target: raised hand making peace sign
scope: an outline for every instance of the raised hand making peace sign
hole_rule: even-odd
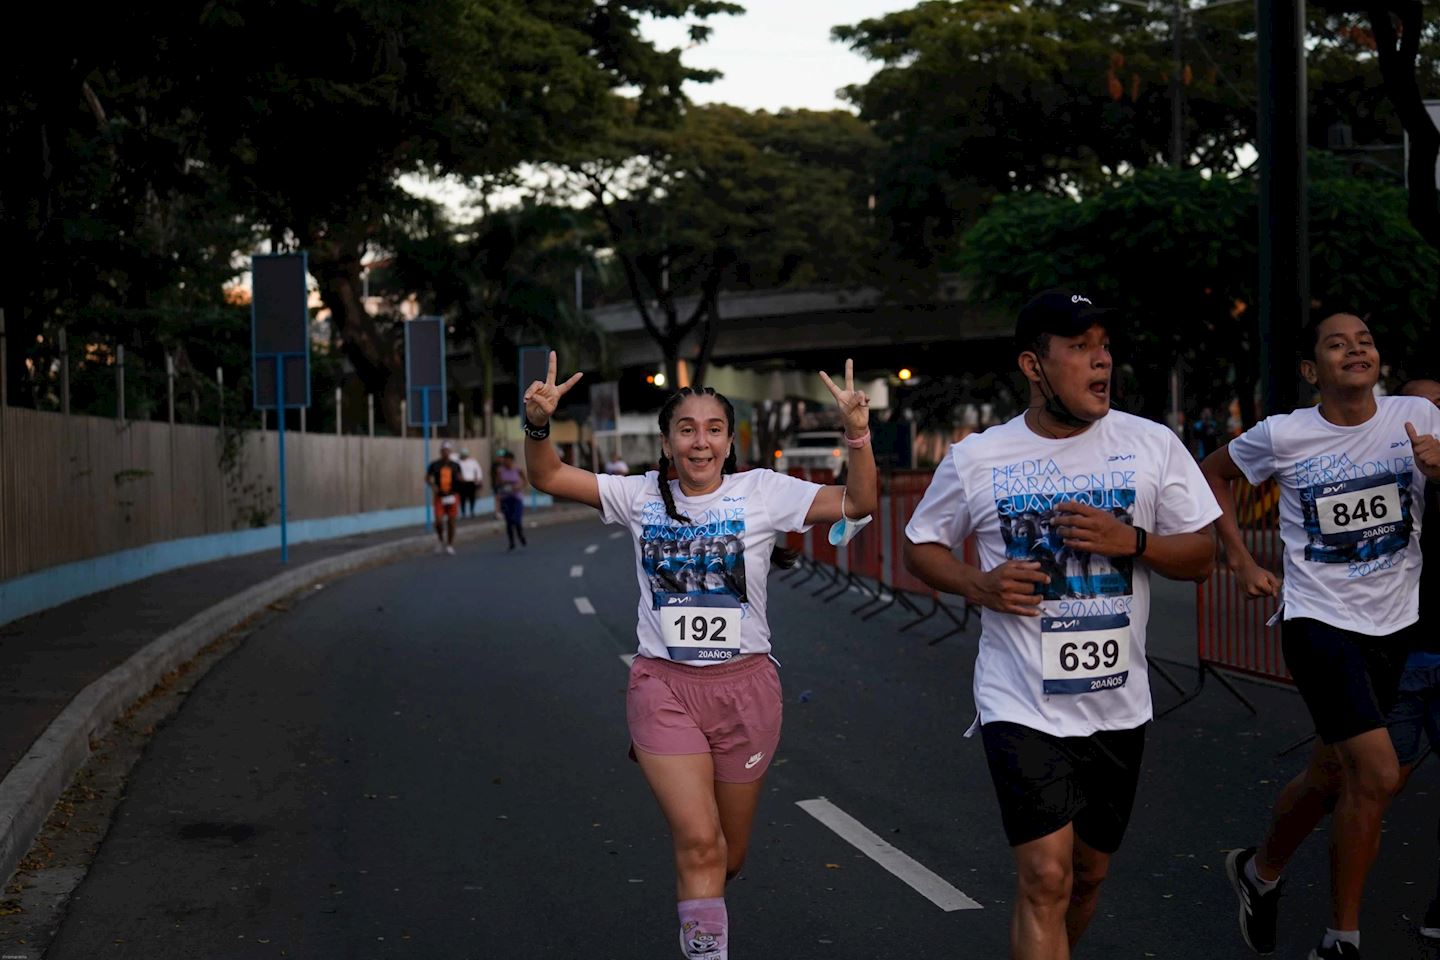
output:
[[[847,359],[845,367],[845,390],[841,390],[824,371],[820,371],[820,377],[835,398],[845,422],[845,434],[849,439],[857,440],[865,436],[869,430],[869,399],[867,395],[855,389],[853,377],[853,360]]]
[[[559,401],[584,375],[579,371],[561,384],[556,385],[557,365],[557,354],[552,350],[549,354],[548,372],[545,382],[533,381],[524,394],[524,411],[526,420],[534,426],[539,427],[547,424],[557,407]]]

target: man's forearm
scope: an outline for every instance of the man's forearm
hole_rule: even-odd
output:
[[[1214,541],[1209,530],[1199,532],[1171,535],[1152,535],[1147,538],[1146,550],[1141,560],[1154,571],[1170,579],[1200,581],[1207,579],[1214,570]]]
[[[1248,562],[1253,562],[1236,519],[1237,511],[1231,481],[1210,471],[1206,471],[1201,468],[1222,512],[1220,516],[1215,522],[1215,530],[1224,549],[1227,563],[1233,568]]]
[[[913,544],[907,540],[903,549],[903,562],[908,571],[938,591],[971,599],[976,595],[975,586],[980,572],[977,568],[958,559],[951,550],[938,543]]]

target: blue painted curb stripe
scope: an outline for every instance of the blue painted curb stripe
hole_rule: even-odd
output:
[[[183,567],[274,549],[279,547],[279,524],[264,527],[160,542],[57,566],[0,583],[0,625],[82,597]],[[414,525],[419,533],[425,526],[425,507],[411,507],[288,523],[288,538],[291,543],[319,541]],[[493,497],[476,498],[476,515],[489,515],[495,511]],[[549,506],[554,502],[547,494],[531,496],[531,506]]]

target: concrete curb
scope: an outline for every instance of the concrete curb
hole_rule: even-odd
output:
[[[166,674],[192,659],[200,650],[269,605],[319,581],[337,578],[374,566],[430,552],[436,541],[431,533],[372,546],[307,564],[255,585],[202,612],[154,640],[76,695],[0,782],[0,887],[6,885],[39,833],[55,803],[90,755],[90,740],[103,732],[130,707],[155,687]],[[549,526],[595,516],[587,507],[558,507],[534,517],[526,526]],[[478,539],[502,532],[502,522],[490,520],[456,530],[457,542]]]

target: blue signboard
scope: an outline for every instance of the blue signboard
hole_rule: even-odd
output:
[[[252,256],[252,386],[254,407],[278,410],[278,472],[281,563],[288,563],[286,458],[285,453],[285,410],[309,407],[310,400],[308,283],[307,254],[299,253]]]
[[[301,253],[252,256],[252,380],[253,402],[256,409],[296,409],[310,406],[310,349],[307,273],[307,254]]]
[[[448,422],[448,404],[446,398],[445,342],[445,322],[441,316],[421,316],[404,324],[405,336],[407,418],[409,425],[428,430],[429,426],[445,426]]]

